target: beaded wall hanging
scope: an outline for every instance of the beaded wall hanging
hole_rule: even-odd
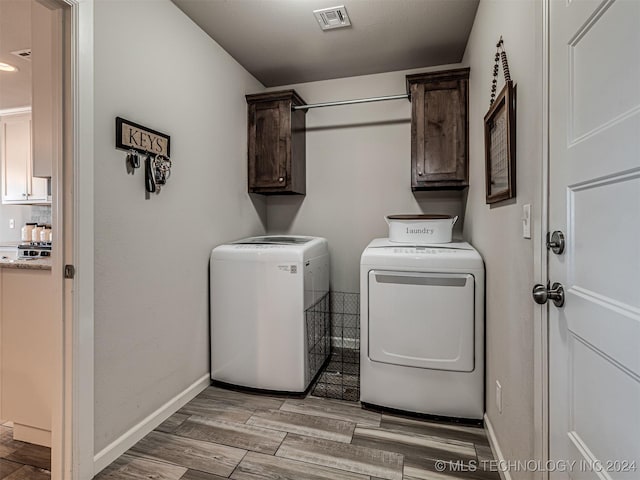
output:
[[[516,105],[515,88],[511,78],[503,40],[501,36],[496,46],[490,102],[490,107],[484,118],[486,177],[486,203],[491,204],[516,197],[516,149],[516,120],[515,109]],[[496,97],[499,68],[501,62],[505,82],[504,87]]]

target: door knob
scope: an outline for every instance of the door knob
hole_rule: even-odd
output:
[[[552,300],[556,307],[562,307],[564,304],[564,289],[561,283],[555,282],[550,288],[541,284],[537,284],[533,287],[532,294],[534,301],[539,304],[546,304],[548,300]]]
[[[565,249],[565,238],[563,232],[557,230],[552,233],[550,232],[547,233],[546,245],[547,249],[552,250],[555,254],[559,255],[563,253]]]

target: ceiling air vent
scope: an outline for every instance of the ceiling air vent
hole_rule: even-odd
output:
[[[333,7],[315,10],[313,12],[322,30],[326,30],[338,28],[347,27],[351,25],[345,6],[337,6]]]
[[[29,49],[25,49],[11,52],[12,54],[17,56],[26,60],[31,60],[31,58],[32,52],[30,48]]]

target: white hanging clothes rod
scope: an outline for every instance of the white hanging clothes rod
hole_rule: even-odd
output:
[[[385,96],[377,97],[365,98],[350,100],[346,100],[320,103],[304,105],[300,105],[292,106],[292,110],[304,110],[314,108],[328,107],[335,106],[356,104],[363,103],[367,103],[403,99],[408,99],[410,95],[406,94],[401,94],[397,95]]]

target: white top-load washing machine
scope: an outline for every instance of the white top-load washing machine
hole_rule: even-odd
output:
[[[323,238],[299,236],[265,236],[248,238],[214,248],[211,254],[210,267],[211,376],[214,381],[243,387],[284,392],[304,392],[329,354],[329,336],[328,315],[326,330],[315,324],[308,327],[307,312],[321,301],[328,303],[326,296],[329,290],[329,257],[327,241]],[[313,321],[317,323],[320,315],[313,315]]]
[[[484,287],[485,275],[483,261],[478,252],[468,243],[456,243],[416,246],[390,242],[386,239],[375,239],[363,252],[361,260],[361,401],[366,404],[431,415],[469,419],[482,419],[484,411]]]

